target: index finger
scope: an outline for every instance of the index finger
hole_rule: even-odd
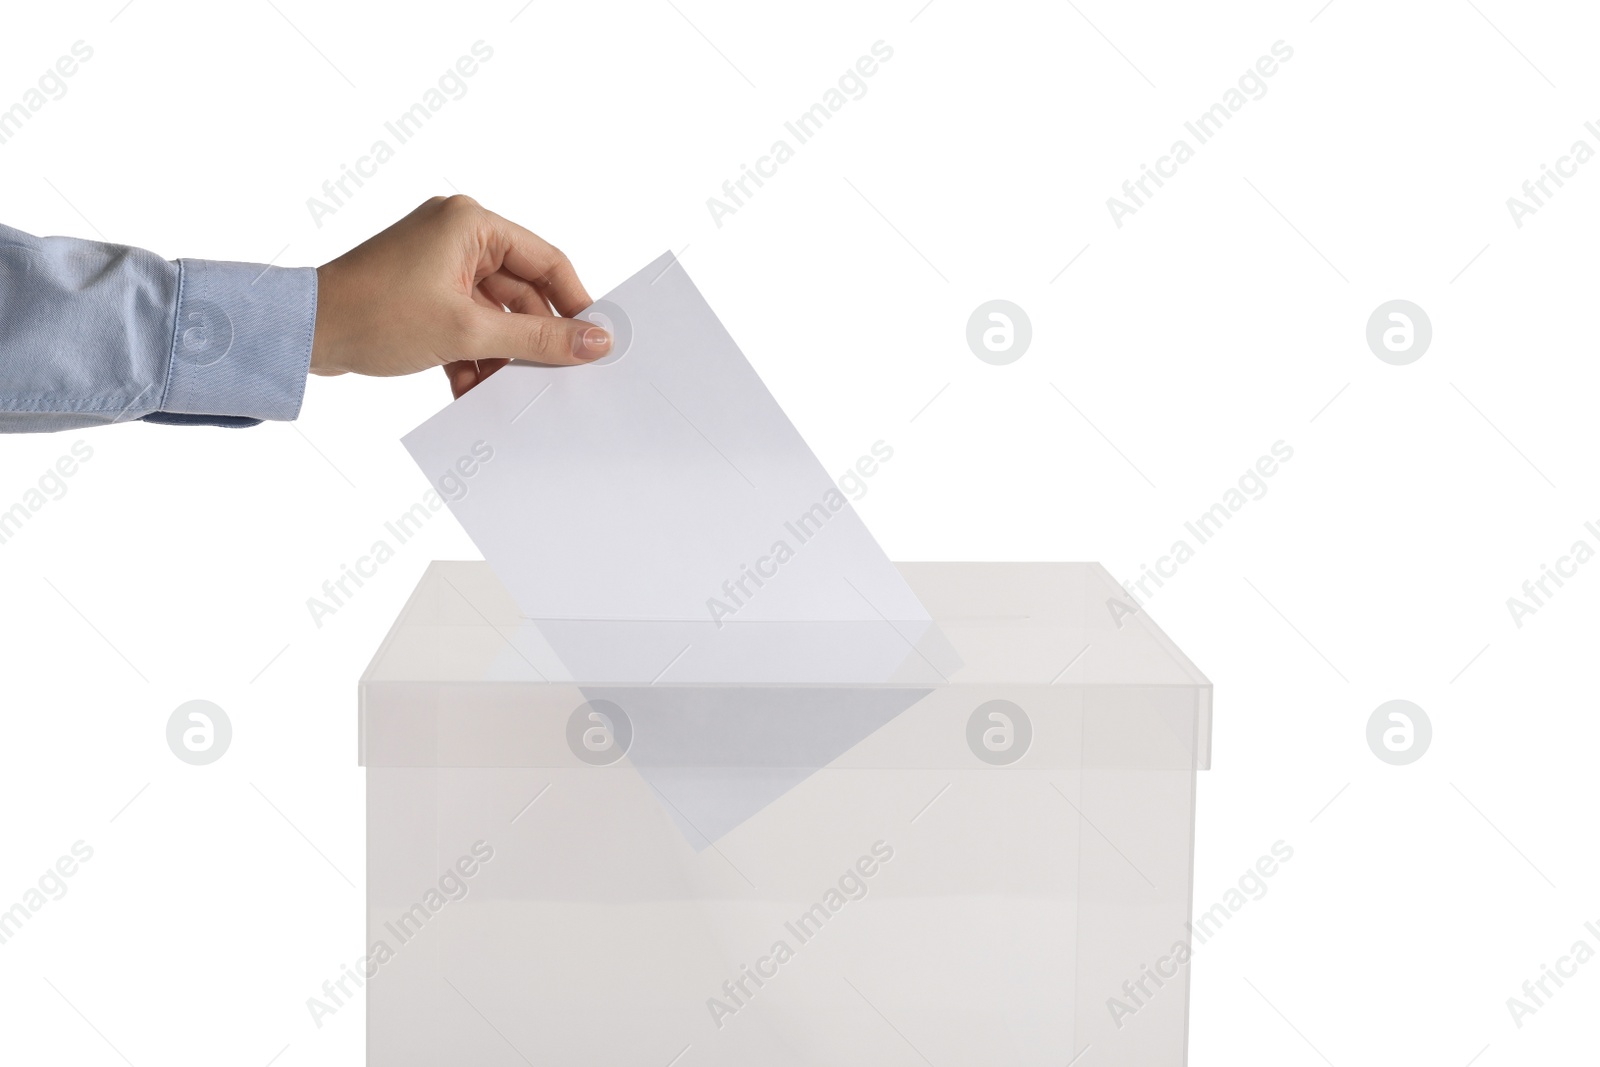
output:
[[[562,316],[572,317],[593,303],[569,260],[560,250],[530,231],[486,209],[484,213],[497,242],[494,249],[501,259],[504,269],[534,286]]]

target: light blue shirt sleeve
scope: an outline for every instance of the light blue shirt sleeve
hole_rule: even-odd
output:
[[[170,262],[141,249],[59,237],[37,238],[0,224],[0,432],[43,432],[133,420],[239,426],[298,417],[307,380],[316,314],[316,270],[190,259]]]

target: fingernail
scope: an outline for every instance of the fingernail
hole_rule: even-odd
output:
[[[601,327],[591,327],[582,333],[582,343],[579,357],[585,359],[594,359],[603,356],[610,350],[612,342],[610,334]]]

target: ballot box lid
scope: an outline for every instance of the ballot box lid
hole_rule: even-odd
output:
[[[503,710],[508,699],[536,702],[542,693],[554,701],[613,691],[735,688],[742,691],[895,690],[918,694],[951,687],[979,692],[1031,687],[1113,687],[1174,689],[1193,704],[1196,767],[1209,766],[1212,685],[1099,563],[925,562],[896,564],[930,616],[926,622],[852,621],[741,622],[737,614],[691,620],[535,619],[524,617],[485,561],[435,561],[430,565],[360,680],[363,744],[392,711],[398,722],[421,705],[471,716],[475,703],[488,702]]]

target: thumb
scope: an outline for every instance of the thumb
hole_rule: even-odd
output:
[[[611,335],[602,328],[583,320],[503,311],[475,305],[469,317],[465,340],[467,349],[462,355],[468,359],[517,359],[553,365],[586,364],[605,355],[611,350]]]

